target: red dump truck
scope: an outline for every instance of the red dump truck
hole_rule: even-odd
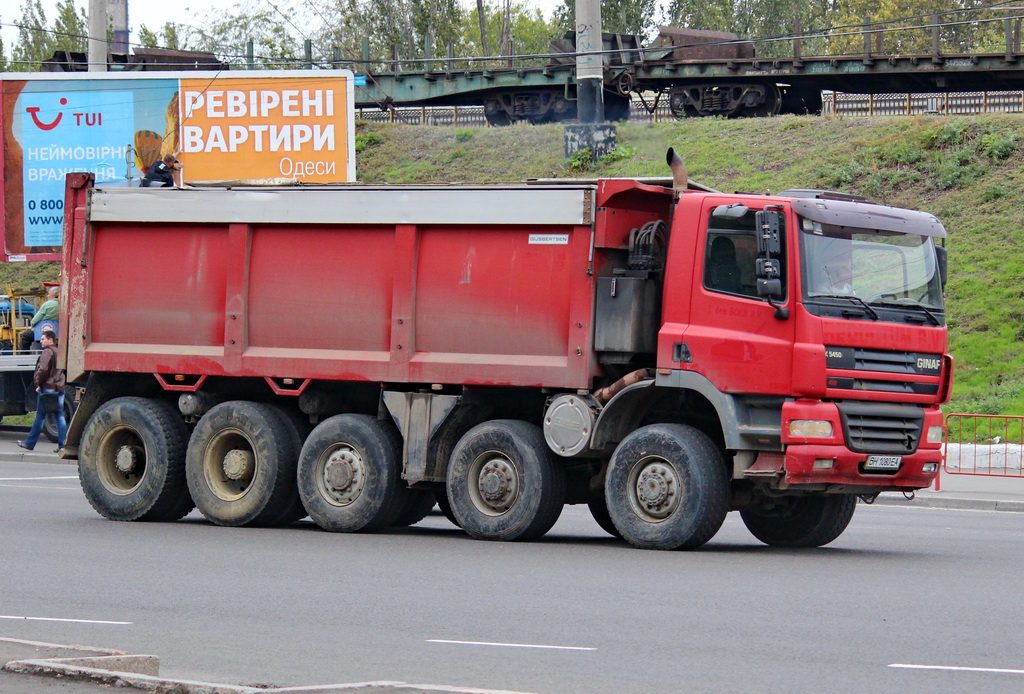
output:
[[[601,527],[640,548],[695,548],[712,539],[730,510],[737,510],[755,537],[772,546],[818,546],[834,540],[848,526],[858,498],[928,487],[941,464],[943,431],[939,406],[950,394],[952,372],[942,298],[945,229],[933,215],[846,199],[821,191],[729,195],[678,182],[613,179],[559,184],[178,189],[103,189],[84,174],[68,176],[60,338],[70,380],[85,388],[69,430],[64,458],[77,459],[83,491],[98,513],[115,520],[177,520],[195,508],[216,525],[285,525],[307,516],[327,531],[360,532],[416,523],[437,503],[468,535],[485,540],[537,539],[552,527],[565,504],[587,504]]]

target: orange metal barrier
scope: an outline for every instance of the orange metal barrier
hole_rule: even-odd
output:
[[[946,417],[946,456],[942,471],[949,474],[1013,477],[1024,477],[1024,416],[996,415],[951,414]]]

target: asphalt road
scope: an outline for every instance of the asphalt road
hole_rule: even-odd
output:
[[[800,551],[767,549],[750,536],[734,513],[711,543],[698,552],[666,553],[634,550],[602,533],[584,507],[569,507],[553,531],[538,543],[504,544],[472,541],[437,514],[411,529],[380,535],[339,535],[322,532],[307,522],[285,529],[230,529],[211,526],[195,514],[175,524],[116,523],[103,520],[86,504],[70,465],[0,463],[0,636],[119,649],[161,655],[163,676],[243,684],[302,685],[387,680],[562,694],[653,692],[995,692],[1024,691],[1024,590],[1024,515],[1011,513],[861,506],[846,534],[827,548]]]

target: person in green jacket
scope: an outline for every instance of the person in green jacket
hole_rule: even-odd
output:
[[[46,299],[36,312],[30,322],[30,329],[23,331],[20,336],[20,349],[26,351],[30,350],[34,337],[34,328],[40,322],[44,320],[56,320],[59,316],[59,287],[53,286],[47,290]]]

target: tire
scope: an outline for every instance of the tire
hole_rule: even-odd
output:
[[[307,420],[298,411],[278,405],[269,405],[282,419],[285,426],[283,431],[290,436],[294,452],[294,460],[291,464],[292,468],[297,470],[298,455],[306,438],[309,434],[312,428]],[[307,515],[298,494],[297,485],[295,493],[287,507],[279,518],[267,524],[275,526],[282,526],[289,525],[303,518]]]
[[[855,495],[830,495],[820,496],[792,497],[784,506],[768,511],[745,510],[741,512],[741,517],[748,530],[760,541],[770,546],[796,548],[818,547],[828,544],[840,536],[849,524],[856,509],[857,501]]]
[[[186,458],[186,479],[197,508],[210,522],[224,526],[269,526],[284,523],[297,496],[295,436],[290,423],[270,406],[246,401],[229,401],[213,407],[199,421],[190,437]]]
[[[58,443],[58,438],[57,421],[54,414],[48,414],[45,416],[42,432],[51,443]],[[70,393],[66,391],[64,401],[64,412],[66,424],[69,424],[74,411],[70,401]]]
[[[730,488],[728,474],[720,451],[706,435],[691,426],[675,424],[655,424],[633,431],[618,445],[610,461],[605,484],[605,497],[612,522],[627,542],[639,548],[668,550],[696,548],[708,542],[720,528],[730,507]]]
[[[303,506],[314,522],[323,529],[336,532],[373,532],[393,525],[406,507],[408,491],[401,479],[401,439],[393,425],[371,416],[344,414],[327,418],[313,430],[302,449],[298,466],[298,487]]]
[[[495,420],[475,426],[463,436],[454,450],[447,473],[447,487],[450,506],[457,523],[471,536],[478,539],[511,541],[535,539],[545,534],[556,522],[564,506],[566,494],[566,475],[546,443],[539,427],[525,422],[513,420]]]
[[[614,537],[622,539],[622,535],[612,521],[605,498],[603,497],[591,498],[588,502],[588,506],[592,516],[601,528]]]
[[[187,515],[194,507],[185,479],[185,463],[187,428],[179,413],[169,403],[137,397],[122,397],[105,402],[92,416],[85,427],[80,445],[79,464],[80,483],[91,506],[106,519],[125,521],[173,521]]]
[[[412,489],[407,491],[405,503],[394,522],[393,527],[407,527],[416,524],[426,517],[436,503],[434,490]]]
[[[458,527],[461,527],[453,512],[445,489],[435,491],[435,496],[436,502],[443,515],[454,525]]]

